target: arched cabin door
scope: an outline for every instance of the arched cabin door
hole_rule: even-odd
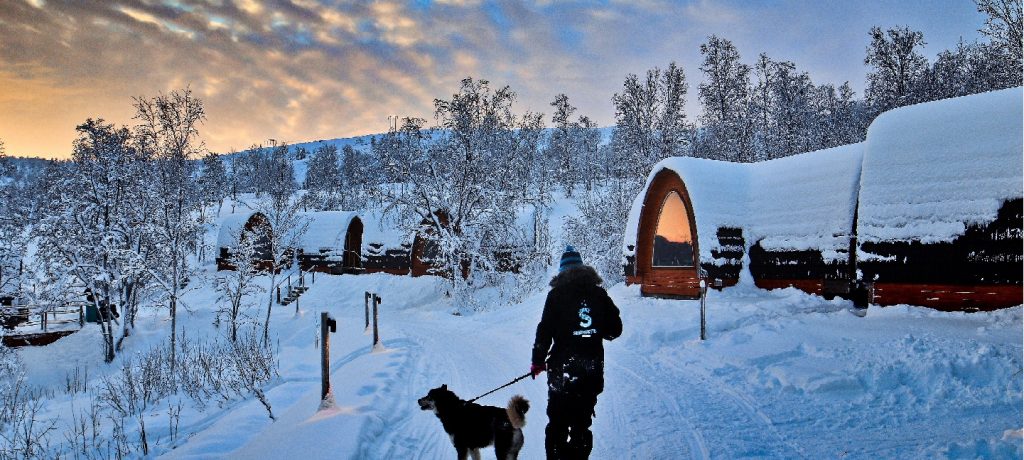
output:
[[[664,170],[658,173],[648,189],[640,222],[636,259],[637,273],[641,286],[641,295],[648,296],[674,298],[698,298],[700,294],[699,281],[699,253],[695,220],[690,200],[684,184],[677,174],[669,170]]]
[[[361,268],[361,254],[363,225],[361,221],[358,217],[354,217],[350,222],[345,236],[343,254],[342,272],[347,273],[359,273]]]

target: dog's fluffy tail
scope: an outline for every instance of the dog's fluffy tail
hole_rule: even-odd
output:
[[[530,402],[520,395],[515,395],[510,400],[506,409],[510,422],[514,428],[521,428],[526,425],[525,413],[529,410]]]

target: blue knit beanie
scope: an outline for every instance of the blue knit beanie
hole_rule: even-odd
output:
[[[581,256],[572,245],[568,245],[562,255],[559,266],[559,272],[563,272],[568,269],[584,265]]]

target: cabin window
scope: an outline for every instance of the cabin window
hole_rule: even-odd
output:
[[[679,194],[674,191],[667,195],[662,205],[657,224],[653,249],[652,267],[694,267],[693,238],[688,209]]]

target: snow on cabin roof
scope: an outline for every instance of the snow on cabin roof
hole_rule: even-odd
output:
[[[717,230],[722,227],[741,228],[748,245],[759,241],[766,250],[793,250],[820,249],[827,261],[839,257],[839,251],[847,249],[848,241],[843,238],[852,231],[858,177],[863,145],[854,144],[753,164],[684,157],[667,158],[654,166],[643,189],[635,199],[627,221],[624,250],[631,255],[630,245],[635,247],[641,211],[647,191],[656,175],[663,170],[670,170],[681,178],[691,199],[702,259],[710,261],[712,250],[718,247]]]
[[[297,246],[305,252],[314,253],[322,250],[343,249],[347,232],[351,222],[360,216],[355,212],[349,211],[321,211],[298,213],[299,219],[305,220],[307,224],[306,230],[297,241]]]
[[[362,241],[363,254],[368,254],[376,251],[371,251],[371,244],[381,252],[391,249],[398,249],[404,246],[411,247],[415,233],[414,226],[410,223],[403,224],[398,218],[393,215],[385,216],[381,209],[372,209],[361,212],[360,216],[363,221],[364,227]]]
[[[238,243],[237,238],[240,234],[241,230],[252,216],[258,213],[255,211],[244,211],[225,216],[221,219],[220,228],[218,233],[217,244],[217,248],[233,247]]]
[[[858,185],[864,149],[864,143],[859,143],[826,149],[754,164],[746,165],[750,175],[748,222],[743,234],[751,244],[759,240],[765,250],[820,250],[825,261],[847,258],[850,236],[854,230],[854,213],[857,203]]]
[[[950,240],[964,233],[967,225],[990,223],[1005,200],[1022,197],[1022,148],[1022,96],[1020,87],[905,107],[881,114],[869,127],[861,183],[858,237],[862,242],[915,240],[927,243]]]

